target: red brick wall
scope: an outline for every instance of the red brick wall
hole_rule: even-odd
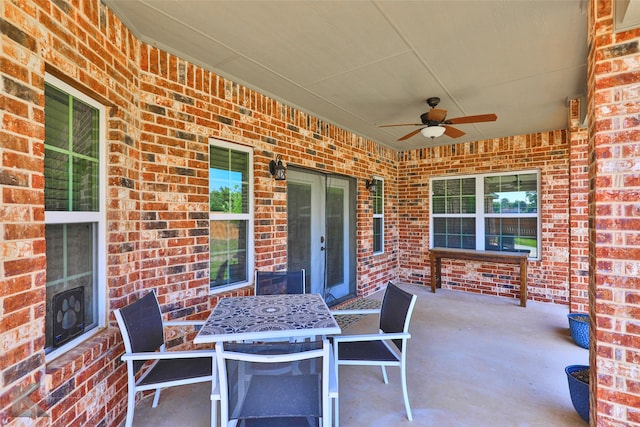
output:
[[[588,172],[588,144],[587,130],[581,126],[581,112],[588,107],[581,104],[580,99],[571,100],[569,111],[570,135],[570,177],[569,200],[570,252],[570,312],[588,313],[589,246],[588,235],[588,191],[589,187]]]
[[[53,362],[44,363],[45,270],[43,146],[44,130],[44,72],[49,71],[108,106],[109,155],[111,163],[108,168],[109,192],[109,264],[108,279],[111,305],[123,305],[137,280],[135,250],[137,243],[136,198],[128,184],[136,180],[137,165],[134,138],[127,135],[127,130],[135,127],[137,109],[127,101],[137,96],[131,90],[137,83],[137,43],[117,19],[98,1],[83,2],[78,7],[62,2],[30,2],[1,2],[0,9],[2,91],[0,95],[2,106],[0,131],[2,162],[0,173],[1,209],[0,222],[2,262],[0,266],[2,327],[0,337],[3,344],[0,391],[0,424],[22,424],[30,419],[13,417],[16,394],[31,385],[40,386],[30,397],[49,417],[38,419],[38,425],[114,425],[123,418],[126,387],[123,367],[119,361],[122,348],[119,335],[112,329],[104,331]],[[123,292],[116,286],[119,281],[129,288]]]
[[[22,425],[26,419],[11,417],[15,392],[32,384],[41,386],[32,397],[49,414],[38,425],[116,425],[124,419],[126,390],[120,334],[112,327],[52,362],[45,363],[43,350],[45,261],[43,190],[43,90],[45,69],[108,105],[108,240],[107,281],[110,326],[115,325],[110,311],[131,301],[150,288],[157,289],[166,318],[203,317],[220,295],[208,297],[206,171],[208,164],[207,138],[211,137],[254,146],[257,267],[286,266],[286,184],[275,182],[268,173],[268,161],[280,153],[285,163],[358,178],[357,223],[358,291],[368,293],[392,278],[411,283],[427,283],[430,274],[427,260],[428,236],[428,176],[502,170],[506,160],[516,169],[542,169],[543,260],[529,264],[530,298],[567,304],[571,297],[572,310],[583,310],[584,294],[569,293],[569,283],[583,283],[584,241],[580,229],[584,223],[584,162],[589,161],[590,198],[590,310],[595,319],[592,384],[597,404],[597,425],[613,425],[613,420],[638,424],[638,374],[637,287],[636,224],[637,180],[630,159],[638,158],[638,103],[638,30],[615,35],[611,31],[611,1],[595,0],[591,23],[593,47],[590,60],[590,129],[587,137],[578,130],[549,132],[407,152],[398,154],[137,41],[115,16],[98,0],[67,3],[36,0],[0,3],[0,157],[0,343],[0,424]],[[373,174],[384,178],[387,197],[385,209],[386,254],[372,256],[372,202],[363,182]],[[469,290],[501,294],[506,290],[472,280],[462,286]],[[173,346],[189,346],[189,332],[177,330],[168,335]],[[582,156],[585,137],[588,141],[589,160]],[[456,267],[445,263],[445,276]],[[505,266],[485,266],[503,273]]]
[[[569,294],[569,140],[567,131],[555,131],[416,150],[402,153],[398,182],[398,206],[401,213],[399,228],[400,237],[399,250],[400,265],[399,276],[400,281],[419,284],[428,284],[431,278],[428,255],[429,240],[429,178],[439,176],[541,169],[541,224],[542,230],[541,261],[528,261],[528,298],[532,300],[568,304]],[[519,298],[518,267],[492,263],[462,262],[442,259],[442,282],[444,288],[451,288],[450,282],[456,282],[455,289],[492,295],[498,295]],[[508,275],[517,279],[507,279]]]
[[[206,310],[209,279],[208,223],[208,157],[209,137],[250,146],[254,149],[255,250],[256,268],[286,268],[286,182],[274,181],[268,170],[269,163],[279,153],[286,166],[296,166],[358,178],[357,222],[358,234],[358,286],[361,293],[376,289],[395,276],[397,262],[393,243],[396,226],[396,215],[392,196],[386,200],[386,229],[390,249],[384,254],[373,257],[372,224],[372,201],[363,181],[374,174],[385,178],[385,186],[389,194],[395,195],[396,153],[239,85],[153,47],[142,44],[140,77],[141,203],[141,244],[142,258],[152,260],[161,265],[142,264],[142,282],[172,294],[170,301],[179,318]]]
[[[111,311],[132,301],[150,289],[156,289],[165,318],[203,318],[221,295],[208,296],[208,138],[213,137],[254,147],[256,222],[256,261],[258,268],[286,267],[286,183],[275,182],[268,172],[268,162],[280,153],[285,163],[358,178],[358,269],[359,293],[371,292],[396,276],[397,213],[392,196],[386,200],[387,253],[373,257],[371,198],[363,182],[373,174],[383,177],[389,195],[396,193],[397,153],[389,150],[138,41],[99,0],[75,3],[40,1],[0,2],[0,80],[0,151],[2,162],[0,169],[0,303],[2,355],[0,370],[0,425],[20,425],[28,419],[13,417],[15,394],[33,384],[39,387],[30,397],[49,417],[39,419],[38,425],[116,425],[124,419],[126,403],[126,381],[124,365],[119,361],[123,348]],[[44,363],[45,270],[43,146],[44,130],[44,76],[46,70],[108,106],[107,165],[107,307],[110,327],[52,362]],[[188,347],[193,331],[172,328],[167,337],[172,347]],[[252,289],[244,288],[232,293],[248,294]]]
[[[640,153],[640,28],[616,33],[613,27],[613,2],[609,0],[592,0],[590,9],[589,28],[591,47],[589,61],[589,178],[591,183],[589,197],[590,239],[590,311],[592,319],[591,328],[591,412],[592,426],[640,426],[640,276],[640,208],[640,180],[637,175]]]

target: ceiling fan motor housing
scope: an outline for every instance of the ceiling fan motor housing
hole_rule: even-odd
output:
[[[420,117],[421,121],[424,125],[431,126],[435,126],[439,124],[440,124],[440,122],[435,120],[430,120],[429,117],[429,112],[424,112]]]

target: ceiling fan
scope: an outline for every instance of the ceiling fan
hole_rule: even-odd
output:
[[[446,119],[447,110],[435,108],[440,101],[440,97],[429,97],[426,101],[431,108],[428,112],[423,113],[420,117],[422,123],[416,124],[398,124],[382,125],[378,127],[411,126],[421,126],[420,128],[409,133],[398,139],[398,141],[403,141],[421,132],[426,137],[435,138],[444,134],[452,138],[457,138],[465,135],[465,132],[451,126],[453,124],[463,124],[494,121],[497,120],[496,114],[487,114],[458,117],[459,118]]]

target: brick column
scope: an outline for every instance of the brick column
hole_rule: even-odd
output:
[[[0,361],[0,425],[6,425],[7,420],[17,419],[26,423],[30,417],[42,416],[47,407],[41,402],[46,392],[43,381],[44,369],[45,287],[46,252],[44,230],[44,99],[42,91],[45,62],[39,52],[40,42],[37,28],[33,25],[34,13],[32,9],[22,10],[11,2],[0,6],[3,16],[0,20],[1,55],[0,78],[0,311],[0,341],[2,345]],[[6,21],[5,15],[10,15],[13,21]]]
[[[582,110],[588,107],[582,104],[580,99],[575,99],[570,102],[569,112],[570,136],[569,182],[570,188],[569,212],[570,234],[570,267],[569,271],[570,289],[569,301],[571,312],[588,313],[588,272],[589,268],[588,215],[588,191],[589,187],[588,166],[588,144],[587,129],[582,127],[580,120]]]
[[[604,426],[623,425],[640,427],[640,371],[638,367],[640,356],[640,176],[637,169],[640,162],[640,29],[614,32],[614,2],[610,0],[592,0],[589,12],[589,26],[590,42],[588,85],[589,91],[589,162],[590,276],[591,350],[591,425]]]

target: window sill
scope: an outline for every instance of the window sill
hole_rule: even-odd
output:
[[[102,328],[94,335],[71,349],[49,361],[47,361],[45,370],[46,378],[47,390],[54,390],[76,375],[81,371],[93,364],[93,362],[105,356],[115,347],[116,343],[120,341],[119,332],[117,328]]]
[[[251,294],[253,289],[253,284],[246,282],[239,284],[227,285],[223,285],[214,287],[210,287],[209,292],[209,296],[223,296],[220,294],[231,293],[234,295],[245,296]]]

